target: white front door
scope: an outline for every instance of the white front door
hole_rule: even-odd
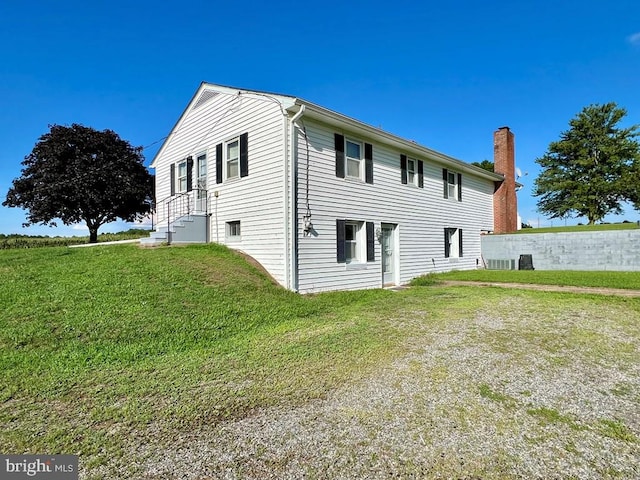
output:
[[[383,286],[396,284],[396,258],[397,254],[396,250],[395,231],[395,226],[388,224],[382,224],[381,228],[382,232],[381,239],[382,261]]]

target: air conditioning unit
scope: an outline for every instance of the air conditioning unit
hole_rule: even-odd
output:
[[[492,270],[516,270],[516,259],[487,259],[487,269]]]

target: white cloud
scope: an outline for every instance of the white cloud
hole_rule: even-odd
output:
[[[627,37],[628,42],[631,44],[636,46],[640,46],[640,32],[637,32]]]
[[[86,225],[84,224],[74,224],[71,228],[74,230],[84,231],[88,231],[88,229]]]
[[[540,223],[540,219],[538,218],[534,218],[536,219],[529,219],[525,221],[525,223],[532,226],[533,227],[538,227]]]
[[[151,227],[154,223],[154,222],[151,216],[146,216],[141,219],[136,220],[133,224],[134,227],[137,228]]]

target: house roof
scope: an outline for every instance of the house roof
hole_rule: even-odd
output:
[[[499,181],[505,179],[501,174],[493,173],[471,164],[420,145],[414,141],[406,139],[337,112],[331,110],[298,97],[263,91],[241,89],[233,87],[202,82],[169,134],[156,154],[150,166],[155,169],[155,163],[176,132],[182,120],[186,114],[201,97],[201,93],[206,90],[212,90],[234,95],[249,94],[264,96],[279,102],[284,110],[292,115],[296,113],[304,106],[304,116],[341,129],[370,138],[375,138],[380,142],[395,148],[410,155],[426,158],[446,166],[492,180]]]

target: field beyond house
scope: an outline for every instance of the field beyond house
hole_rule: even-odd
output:
[[[513,233],[524,234],[549,233],[578,232],[592,232],[601,231],[624,230],[636,229],[640,228],[640,222],[635,222],[626,221],[621,223],[606,223],[590,225],[560,226],[525,228]]]
[[[300,296],[283,290],[234,252],[217,245],[141,249],[132,244],[85,249],[49,248],[0,251],[0,369],[0,451],[7,453],[64,453],[80,455],[81,478],[484,478],[640,478],[640,299],[475,287],[416,286],[397,292],[378,290]],[[564,282],[589,282],[590,273],[566,274]],[[640,286],[638,272],[622,280],[608,279]]]
[[[0,234],[0,250],[11,249],[39,248],[44,247],[56,247],[89,244],[89,236],[77,236],[69,237],[40,235]],[[98,235],[98,243],[138,239],[149,236],[150,231],[145,229],[138,229],[134,228],[126,231],[115,233],[103,233]]]

